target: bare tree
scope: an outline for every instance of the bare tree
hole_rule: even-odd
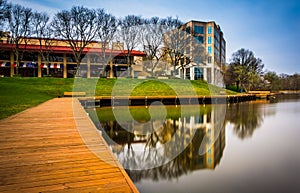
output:
[[[22,60],[24,51],[26,50],[26,47],[29,40],[28,37],[30,36],[31,30],[32,14],[33,16],[32,9],[23,7],[23,6],[16,4],[17,5],[12,5],[8,11],[6,16],[8,21],[8,25],[10,33],[10,41],[15,45],[14,48],[14,52],[16,59],[16,74],[19,74],[18,68],[19,68],[20,61]],[[24,46],[21,51],[20,47],[21,43],[23,47]]]
[[[46,62],[47,71],[47,75],[49,75],[49,71],[50,53],[53,51],[52,48],[54,41],[52,36],[53,32],[49,25],[49,16],[45,13],[36,12],[33,14],[33,18],[32,21],[34,29],[32,35],[37,38],[39,42],[39,54],[41,55],[42,59],[42,60]]]
[[[186,63],[190,62],[185,60],[189,58],[186,58],[184,54],[186,46],[186,37],[185,39],[186,33],[182,30],[178,28],[183,24],[178,18],[176,18],[168,17],[162,21],[162,24],[166,26],[167,30],[167,31],[164,36],[164,43],[165,47],[164,50],[170,60],[173,67],[173,76],[176,70],[176,66],[180,66],[179,65],[183,67],[185,63]]]
[[[83,57],[84,49],[95,40],[96,35],[98,30],[97,19],[97,15],[95,10],[86,8],[81,6],[74,6],[70,11],[64,10],[57,13],[54,17],[52,22],[52,26],[56,34],[64,40],[71,48],[77,65],[77,69],[79,68],[81,61]]]
[[[119,24],[118,21],[115,16],[105,13],[103,9],[98,9],[97,12],[97,16],[98,16],[97,20],[98,24],[97,38],[99,38],[101,44],[101,48],[100,59],[104,69],[104,64],[105,66],[108,62],[108,61],[112,59],[112,52],[108,53],[107,54],[107,50],[112,43],[113,40],[117,31],[118,25]]]
[[[281,90],[300,90],[300,74],[298,73],[296,73],[292,75],[282,74],[279,75],[280,87]]]
[[[0,0],[0,37],[4,36],[3,35],[4,28],[5,24],[4,26],[4,22],[6,19],[6,12],[9,8],[10,4],[8,4],[6,0]]]
[[[131,58],[132,52],[140,43],[140,31],[141,29],[140,24],[141,26],[144,22],[144,20],[140,17],[142,16],[129,15],[120,21],[120,29],[119,34],[120,38],[124,43],[126,47],[126,51],[128,70],[128,76],[132,76],[131,67],[133,63],[132,59]]]
[[[0,20],[1,22],[4,18],[5,20],[5,7],[7,2],[4,0],[0,0]]]
[[[32,36],[34,36],[38,38],[43,37],[44,33],[44,31],[46,28],[49,21],[49,15],[48,17],[47,13],[41,13],[36,11],[36,12],[33,13],[32,23],[34,28],[33,33],[32,31]],[[41,38],[40,41],[42,40]]]
[[[199,42],[196,38],[187,34],[188,38],[188,45],[190,45],[191,46],[186,48],[186,53],[185,53],[190,60],[191,61],[195,63],[199,67],[200,67],[207,64],[205,62],[208,56],[205,48],[203,45],[203,43]],[[189,55],[188,53],[189,51]]]
[[[162,50],[164,39],[165,27],[166,26],[162,25],[161,20],[157,17],[152,17],[152,18],[145,20],[145,25],[142,27],[141,38],[146,56],[147,61],[150,65],[151,72],[152,76],[156,76],[155,75],[154,71],[157,66],[166,53]]]

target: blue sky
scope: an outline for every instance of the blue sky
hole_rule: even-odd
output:
[[[186,22],[190,20],[213,21],[220,25],[225,37],[227,44],[227,62],[230,62],[231,54],[241,48],[251,49],[256,56],[262,59],[266,69],[279,73],[285,73],[289,74],[300,73],[300,1],[294,0],[283,1],[273,0],[221,0],[217,1],[213,0],[195,0],[104,0],[14,0],[11,2],[20,4],[41,11],[47,12],[53,16],[57,11],[70,8],[74,5],[83,5],[90,8],[103,8],[108,12],[118,17],[122,17],[131,14],[140,15],[144,17],[160,16],[158,17],[177,16],[183,21]]]

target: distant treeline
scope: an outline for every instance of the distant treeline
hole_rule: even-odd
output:
[[[224,78],[225,84],[228,89],[234,90],[240,92],[240,91],[259,90],[268,90],[272,91],[287,90],[300,90],[300,74],[296,73],[293,75],[281,74],[279,75],[275,72],[264,70],[264,65],[261,59],[254,56],[254,53],[251,51],[243,48],[233,53],[231,61],[229,65],[225,66],[225,70]]]

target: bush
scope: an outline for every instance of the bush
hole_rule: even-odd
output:
[[[237,92],[244,92],[244,89],[242,88],[238,88],[235,86],[230,85],[232,86],[226,86],[226,89],[231,90]]]

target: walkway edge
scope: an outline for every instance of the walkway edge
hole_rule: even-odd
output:
[[[94,124],[94,123],[90,118],[84,108],[80,103],[78,98],[73,97],[73,113],[76,124],[77,129],[82,138],[84,142],[90,150],[92,152],[98,157],[103,160],[106,161],[101,155],[97,152],[97,148],[95,142],[99,140],[96,138],[100,138],[100,140],[105,144],[103,144],[111,156],[114,160],[114,162],[115,166],[119,168],[133,192],[137,193],[139,192],[138,190],[122,166],[117,158],[113,153],[99,131]],[[87,132],[86,127],[87,123],[83,123],[80,119],[82,117],[88,120],[88,126],[89,132]],[[91,137],[91,133],[93,137],[92,139]],[[110,161],[108,160],[107,160],[108,163]]]

